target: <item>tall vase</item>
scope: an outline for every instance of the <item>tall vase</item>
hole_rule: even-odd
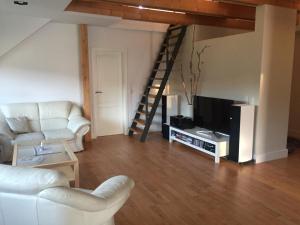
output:
[[[193,104],[187,104],[185,107],[185,116],[193,118]]]

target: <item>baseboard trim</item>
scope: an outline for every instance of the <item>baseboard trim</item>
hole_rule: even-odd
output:
[[[284,149],[282,150],[273,152],[269,152],[262,154],[256,154],[255,156],[255,160],[256,164],[265,162],[279,159],[287,158],[288,156],[288,149]]]

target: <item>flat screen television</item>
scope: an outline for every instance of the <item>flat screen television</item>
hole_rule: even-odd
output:
[[[226,134],[230,134],[230,115],[231,107],[234,102],[233,100],[220,99],[200,96],[194,96],[194,124],[202,128],[205,128],[214,132],[218,132]]]

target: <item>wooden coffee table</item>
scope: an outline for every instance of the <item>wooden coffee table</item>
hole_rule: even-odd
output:
[[[43,168],[52,169],[57,170],[63,172],[70,182],[74,182],[74,187],[79,187],[79,165],[78,160],[76,156],[72,150],[71,146],[66,142],[60,142],[44,143],[44,147],[48,150],[45,152],[38,153],[35,149],[39,144],[35,145],[17,144],[14,145],[13,159],[12,166],[24,167]]]

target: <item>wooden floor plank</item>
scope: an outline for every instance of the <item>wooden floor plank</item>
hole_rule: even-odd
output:
[[[136,186],[129,200],[116,216],[116,224],[121,225],[215,225],[264,225],[268,224],[277,225],[295,225],[300,224],[300,151],[295,151],[286,159],[255,165],[240,165],[227,161],[223,161],[217,166],[211,157],[175,142],[170,144],[158,134],[151,134],[147,142],[143,143],[139,142],[138,138],[121,135],[102,137],[88,144],[88,150],[77,154],[80,164],[80,182],[82,187],[93,189],[104,180],[115,175],[124,174],[134,178]]]

